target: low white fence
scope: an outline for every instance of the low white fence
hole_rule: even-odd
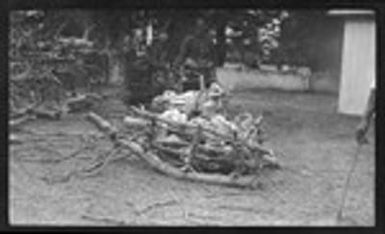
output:
[[[310,76],[304,76],[299,74],[291,73],[284,73],[276,71],[247,70],[242,70],[231,68],[217,68],[217,77],[219,82],[227,89],[232,91],[248,89],[254,89],[258,88],[265,89],[275,89],[289,91],[306,91],[311,88],[310,83]]]

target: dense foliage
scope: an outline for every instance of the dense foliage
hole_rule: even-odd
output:
[[[281,64],[312,65],[311,48],[316,46],[313,38],[309,37],[313,32],[318,19],[323,17],[323,12],[249,9],[228,9],[202,10],[198,9],[190,10],[173,9],[157,10],[149,9],[145,10],[100,10],[91,11],[79,10],[55,10],[41,11],[37,10],[19,11],[10,12],[10,34],[9,47],[11,92],[19,92],[27,96],[31,94],[19,87],[28,84],[35,99],[45,99],[49,92],[43,91],[51,91],[52,95],[60,96],[63,92],[51,90],[73,90],[75,86],[94,87],[95,84],[106,82],[112,77],[111,73],[114,68],[121,70],[128,64],[123,55],[129,51],[145,51],[145,47],[153,43],[159,31],[167,31],[172,45],[167,48],[172,56],[176,56],[181,41],[193,27],[194,22],[197,17],[204,17],[208,22],[217,50],[218,66],[223,65],[226,59],[239,61],[253,65],[263,62]]]

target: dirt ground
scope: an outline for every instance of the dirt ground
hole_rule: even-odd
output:
[[[268,135],[268,145],[281,154],[280,160],[284,165],[284,169],[272,172],[261,177],[262,187],[256,190],[248,190],[195,183],[173,179],[151,170],[148,165],[136,157],[123,157],[110,162],[99,174],[86,177],[72,177],[68,180],[51,182],[46,178],[55,178],[88,163],[98,155],[108,151],[111,146],[108,142],[100,140],[94,150],[82,153],[72,159],[56,163],[41,160],[64,157],[80,149],[83,141],[80,136],[99,132],[91,125],[83,120],[80,115],[69,116],[60,121],[34,121],[25,125],[25,129],[33,130],[36,134],[24,133],[19,135],[27,139],[23,144],[10,145],[9,162],[9,219],[11,224],[24,225],[74,225],[78,226],[89,225],[172,225],[259,226],[282,225],[288,226],[317,225],[348,225],[371,226],[375,224],[374,207],[374,183],[375,173],[374,134],[372,129],[369,136],[370,144],[362,148],[356,170],[352,178],[344,213],[349,221],[341,223],[334,222],[342,194],[342,189],[356,149],[354,133],[359,118],[335,114],[337,97],[330,95],[251,90],[234,94],[231,103],[231,111],[247,110],[255,114],[263,113],[265,117],[265,124]],[[103,116],[116,121],[124,115],[124,105],[112,97],[104,105]]]

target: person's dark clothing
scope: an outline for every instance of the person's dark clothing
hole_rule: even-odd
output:
[[[178,67],[182,66],[188,70],[202,74],[205,78],[205,85],[207,86],[216,79],[214,70],[216,63],[216,52],[215,47],[210,37],[206,35],[188,35],[182,42],[180,48],[179,54],[176,59],[174,64]],[[188,79],[184,84],[184,90],[193,89],[199,89],[199,79],[196,75],[192,75],[187,73],[186,75]]]

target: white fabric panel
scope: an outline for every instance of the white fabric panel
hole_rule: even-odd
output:
[[[375,79],[375,55],[376,50],[375,45],[376,40],[375,29],[375,21],[368,19],[358,19],[354,20],[350,19],[345,22],[344,33],[344,41],[342,59],[341,81],[340,86],[338,111],[345,114],[360,115],[364,112],[368,97],[371,84]]]

